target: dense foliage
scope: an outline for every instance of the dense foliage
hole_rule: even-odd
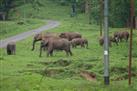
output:
[[[111,27],[123,27],[127,26],[128,22],[129,24],[130,12],[130,0],[109,0],[109,19],[110,19],[109,23]],[[99,11],[100,7],[100,0],[91,0],[91,8],[90,11],[91,9],[91,14],[90,14],[92,18],[91,17],[92,21],[96,21],[97,25],[99,23],[100,17],[100,9]],[[86,4],[83,2],[90,1],[90,0],[60,0],[60,1],[61,3],[65,3],[63,4],[64,6],[65,4],[66,3],[74,1],[76,1],[78,6],[77,9],[78,10],[80,9],[81,12],[84,8],[82,4]],[[137,16],[137,1],[135,0],[135,13]],[[52,0],[55,1],[57,0]]]
[[[128,0],[120,0],[116,1],[112,0],[114,1],[111,0],[110,5],[110,25],[114,27],[117,26],[117,27],[126,26],[126,25],[128,22],[130,15],[130,1]]]
[[[109,23],[111,27],[123,27],[127,26],[128,21],[129,23],[130,11],[130,0],[109,0],[109,19],[110,19]],[[91,7],[90,7],[91,12],[89,20],[90,19],[92,19],[93,22],[98,24],[100,19],[100,0],[91,0],[91,1],[89,0],[50,0],[54,3],[59,3],[61,5],[70,5],[70,7],[72,3],[76,2],[77,4],[77,13],[85,12],[86,3],[84,2],[88,2],[90,1]],[[21,5],[25,3],[31,3],[32,7],[36,9],[37,10],[39,10],[39,7],[45,4],[40,3],[41,0],[22,0],[18,1],[14,0],[1,0],[0,3],[0,11],[8,12],[10,8],[12,8],[14,4],[11,3],[14,2],[21,2],[17,4]],[[135,2],[135,13],[137,16],[137,1],[135,0],[134,0]]]

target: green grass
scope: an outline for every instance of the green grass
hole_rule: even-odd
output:
[[[1,34],[0,39],[3,39],[17,34],[27,31],[37,28],[43,25],[46,25],[46,21],[38,19],[28,19],[26,18],[25,20],[21,19],[23,20],[19,19],[21,20],[7,21],[0,21],[0,36]],[[16,24],[19,22],[23,22],[25,24]]]
[[[39,43],[36,44],[36,49],[35,51],[31,51],[33,37],[29,37],[29,38],[19,42],[17,42],[17,50],[16,55],[8,56],[6,53],[5,49],[0,49],[0,54],[1,52],[0,59],[0,91],[137,91],[137,76],[133,77],[132,80],[132,85],[128,86],[127,72],[128,64],[128,43],[124,42],[119,44],[117,47],[114,43],[110,49],[110,86],[104,86],[103,83],[103,48],[99,45],[98,41],[99,35],[99,26],[93,24],[91,25],[88,24],[87,18],[85,15],[81,14],[76,17],[72,18],[70,18],[68,14],[69,11],[68,6],[66,11],[65,10],[64,6],[60,6],[56,4],[51,4],[51,2],[47,2],[46,0],[43,1],[48,4],[46,5],[48,6],[44,6],[42,10],[47,10],[47,12],[41,12],[43,17],[45,18],[47,17],[50,19],[56,19],[60,21],[61,25],[57,28],[48,31],[56,32],[58,33],[68,31],[73,31],[81,33],[83,37],[88,39],[89,43],[89,49],[82,48],[78,47],[79,48],[73,48],[72,51],[74,55],[69,57],[65,56],[65,52],[59,52],[55,51],[53,57],[47,57],[45,52],[44,51],[41,58],[39,58]],[[137,46],[136,48],[137,43],[136,38],[137,40],[137,32],[135,29],[133,37],[133,52],[132,71],[133,73],[137,73]],[[80,76],[80,71],[83,70],[91,72],[95,74],[96,76],[96,81],[91,82]],[[69,64],[65,66],[57,62],[62,61],[60,60],[65,60],[69,62]],[[111,35],[116,31],[121,30],[117,28],[110,28],[110,35]],[[113,81],[118,78],[124,78],[124,80],[118,81]],[[64,11],[67,13],[64,13],[60,15],[59,11]],[[51,6],[57,6],[56,9]],[[44,78],[40,81],[43,75],[44,75]],[[51,10],[58,10],[53,12]],[[54,72],[49,72],[47,71],[52,71]],[[46,13],[49,12],[51,13]]]

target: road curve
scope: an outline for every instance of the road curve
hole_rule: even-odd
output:
[[[39,28],[29,31],[19,34],[16,35],[2,40],[0,40],[0,48],[2,48],[6,47],[7,44],[11,41],[12,41],[16,42],[24,39],[28,37],[41,32],[46,30],[54,28],[60,25],[61,24],[57,21],[50,20],[46,21],[49,22],[47,24]]]

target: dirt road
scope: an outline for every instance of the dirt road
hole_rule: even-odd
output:
[[[49,22],[47,24],[37,29],[32,30],[19,34],[5,39],[1,40],[0,41],[0,48],[4,48],[7,44],[8,43],[11,41],[15,41],[16,42],[24,39],[28,37],[41,32],[46,30],[54,28],[60,25],[61,24],[57,21],[50,20],[46,21]]]

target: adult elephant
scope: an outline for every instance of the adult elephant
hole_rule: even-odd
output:
[[[42,49],[46,47],[47,49],[47,56],[52,56],[53,55],[53,51],[56,50],[64,50],[65,51],[67,55],[71,55],[72,57],[71,46],[70,48],[70,43],[67,39],[61,38],[56,38],[50,37],[52,38],[49,38],[42,40],[40,47],[40,56],[39,54],[40,58],[42,54]]]
[[[40,33],[35,35],[33,39],[32,50],[32,52],[35,48],[35,43],[42,40],[43,39],[53,37],[58,37],[58,34],[57,33],[53,33],[47,32],[46,34]]]
[[[115,32],[114,34],[114,38],[117,38],[119,42],[122,42],[123,39],[127,42],[129,38],[129,33],[126,31],[118,31],[120,32]]]
[[[82,36],[80,33],[76,32],[63,32],[65,33],[61,33],[59,36],[59,37],[68,39],[70,41],[75,38],[81,38]]]

